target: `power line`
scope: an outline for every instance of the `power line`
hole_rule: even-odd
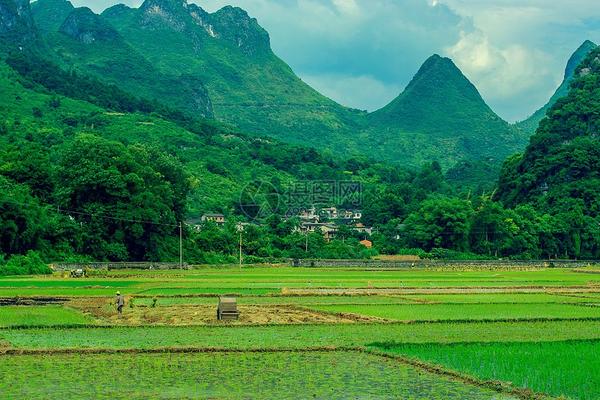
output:
[[[99,218],[128,222],[135,223],[148,224],[162,226],[179,227],[179,224],[174,224],[162,223],[153,221],[145,220],[137,220],[133,219],[116,217],[102,213],[91,213],[79,211],[74,210],[62,209],[58,206],[48,203],[40,202],[40,205],[48,207],[55,208],[57,212],[71,217],[71,214],[89,216]],[[20,202],[10,199],[4,199],[3,202],[6,202],[24,207],[33,206],[33,204],[29,204]]]

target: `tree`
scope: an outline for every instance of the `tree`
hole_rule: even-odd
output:
[[[187,183],[181,166],[175,159],[146,146],[134,145],[127,147],[120,143],[85,134],[77,137],[62,149],[57,170],[57,189],[56,194],[60,207],[81,224],[83,231],[83,248],[78,250],[97,259],[126,260],[160,259],[165,254],[158,254],[159,244],[166,236],[176,236],[178,222],[184,218]]]
[[[411,247],[419,247],[429,251],[434,247],[438,247],[463,251],[468,249],[468,239],[472,212],[471,202],[445,196],[435,196],[424,201],[418,211],[410,214],[404,222],[404,230]]]

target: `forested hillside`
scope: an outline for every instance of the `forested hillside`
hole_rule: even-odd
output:
[[[401,95],[385,107],[369,115],[370,137],[381,146],[382,151],[387,147],[393,147],[407,153],[414,151],[415,144],[420,144],[421,149],[417,154],[423,160],[444,160],[444,166],[449,167],[463,160],[480,160],[489,161],[498,165],[510,155],[526,144],[526,138],[522,137],[488,107],[475,87],[461,72],[450,59],[434,55],[426,61]],[[386,158],[391,162],[396,153],[392,153]]]
[[[289,143],[312,146],[320,150],[362,156],[418,168],[423,164],[438,161],[446,169],[463,162],[478,164],[475,174],[490,186],[503,158],[523,149],[528,137],[515,131],[490,110],[474,87],[451,62],[436,56],[426,62],[409,87],[396,101],[372,115],[344,107],[323,96],[300,80],[289,67],[272,52],[268,33],[242,9],[227,6],[211,15],[196,5],[177,0],[147,0],[137,9],[118,4],[95,16],[89,9],[73,9],[66,0],[38,0],[33,7],[35,22],[43,31],[55,62],[67,69],[74,68],[149,99],[155,99],[194,116],[211,116],[253,135],[268,135]],[[459,178],[474,172],[453,175]],[[436,85],[447,80],[446,85]]]
[[[587,256],[591,254],[597,255],[600,236],[600,146],[599,138],[600,126],[600,48],[595,48],[577,68],[568,95],[560,99],[549,110],[546,118],[542,120],[537,131],[523,155],[510,158],[505,164],[500,179],[498,196],[506,205],[533,204],[537,209],[555,216],[556,224],[548,228],[553,232],[563,232],[563,240],[557,245],[556,253],[572,256]]]
[[[240,209],[240,195],[244,187],[267,182],[281,194],[290,182],[312,180],[353,180],[364,183],[366,194],[390,190],[394,185],[409,188],[402,197],[402,213],[409,212],[432,191],[443,190],[441,170],[434,170],[430,188],[421,183],[430,172],[417,173],[364,160],[342,160],[324,156],[309,148],[288,145],[264,138],[249,137],[206,120],[194,120],[158,104],[140,99],[92,78],[64,71],[31,55],[19,52],[7,56],[0,66],[0,140],[2,192],[0,217],[3,228],[1,253],[7,256],[35,251],[47,259],[167,260],[176,259],[178,223],[197,218],[203,213],[218,211],[226,214],[231,222],[223,230],[209,224],[200,233],[186,226],[186,259],[193,262],[226,260],[238,251],[235,222],[248,218]],[[248,227],[247,257],[318,256],[323,255],[353,257],[361,256],[360,236],[349,230],[347,240],[326,243],[319,233],[310,236],[310,253],[305,251],[307,238],[293,231],[295,223],[281,220],[286,210],[281,207],[265,225]],[[366,210],[374,222],[388,218]]]
[[[571,92],[552,107],[523,156],[510,157],[504,167],[496,200],[490,190],[475,194],[444,178],[443,164],[433,159],[437,153],[421,159],[421,168],[407,168],[361,156],[322,152],[308,146],[288,144],[190,113],[165,97],[166,103],[155,97],[151,83],[174,77],[164,72],[159,59],[146,63],[152,82],[144,81],[137,86],[131,77],[142,73],[136,60],[147,59],[127,42],[125,34],[87,9],[73,9],[59,0],[46,0],[38,5],[62,4],[55,15],[34,6],[35,13],[47,22],[36,29],[26,2],[0,1],[0,227],[0,273],[43,272],[43,260],[177,260],[179,224],[183,224],[185,259],[190,262],[232,262],[238,254],[238,222],[252,222],[243,229],[246,262],[294,257],[367,257],[376,253],[417,253],[426,257],[505,257],[524,258],[569,257],[600,258],[598,153],[600,50],[595,49],[576,71]],[[433,56],[402,95],[388,107],[368,118],[391,127],[397,119],[409,130],[427,130],[434,147],[445,135],[439,124],[462,128],[450,116],[464,111],[477,129],[492,120],[500,133],[506,126],[485,104],[476,90],[449,60]],[[243,208],[246,194],[260,191],[265,184],[280,196],[297,182],[351,182],[361,185],[362,224],[374,227],[372,250],[357,242],[369,235],[342,225],[335,240],[327,241],[319,231],[305,235],[296,230],[300,221],[287,215],[289,204],[282,203],[255,219]],[[74,67],[66,61],[78,59],[68,48],[107,45],[131,53],[133,75],[104,78],[92,69],[104,62],[108,72],[112,55],[91,52],[98,62]],[[269,50],[264,46],[244,46],[245,40],[266,39],[258,30],[236,39],[224,32],[222,37],[240,44],[238,51],[253,57]],[[493,172],[492,153],[481,163],[464,161],[451,171],[457,175],[476,177],[481,165]],[[223,212],[229,221],[222,228],[207,221],[199,229],[192,225],[207,212]],[[138,18],[140,11],[121,6],[106,12]],[[140,21],[149,29],[163,29],[164,17],[158,28],[152,12]],[[61,37],[65,47],[50,50],[45,39]],[[445,114],[440,109],[453,110],[448,97],[459,98],[463,107]],[[486,137],[469,144],[475,157],[477,146],[491,146]],[[127,59],[116,52],[115,65],[122,67]],[[395,151],[410,152],[410,147],[397,147]],[[179,30],[178,19],[169,19],[173,26]],[[430,104],[422,103],[423,98],[436,99]],[[346,206],[331,200],[328,205]],[[247,28],[257,27],[250,19]],[[419,118],[407,118],[414,112]]]

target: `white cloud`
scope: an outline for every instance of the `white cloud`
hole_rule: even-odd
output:
[[[484,97],[492,106],[503,105],[505,112],[510,112],[509,119],[517,119],[525,116],[522,101],[525,100],[536,107],[545,103],[558,84],[551,67],[552,61],[551,56],[545,52],[527,48],[519,44],[515,44],[503,47],[497,47],[492,44],[488,36],[479,29],[468,33],[461,31],[461,39],[455,44],[445,49],[445,53],[451,57],[468,78],[474,82]],[[554,83],[550,87],[545,83],[550,81]],[[521,101],[513,101],[517,96]]]
[[[321,93],[336,100],[345,106],[363,110],[374,110],[383,107],[397,96],[403,88],[401,85],[391,84],[383,82],[371,76],[352,76],[335,74],[329,75],[321,75],[304,75],[303,80],[310,85],[319,89]]]
[[[334,5],[340,13],[350,15],[359,15],[362,10],[361,9],[355,0],[332,0]]]
[[[497,0],[492,3],[488,0],[440,0],[462,15],[472,18],[474,22],[474,30],[462,33],[459,41],[445,50],[480,90],[491,106],[502,116],[510,120],[522,119],[544,104],[562,80],[565,64],[572,52],[586,39],[598,41],[600,37],[600,8],[595,0],[548,1],[544,0]]]

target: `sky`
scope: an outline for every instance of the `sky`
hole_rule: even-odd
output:
[[[494,111],[510,122],[524,119],[547,101],[562,80],[567,59],[585,39],[600,43],[600,6],[597,0],[191,0],[211,13],[228,4],[243,8],[269,32],[274,52],[292,67],[301,78],[319,91],[346,106],[373,111],[383,106],[399,95],[424,61],[434,53],[450,57],[474,84]],[[75,6],[88,6],[98,12],[120,1],[116,0],[73,0]],[[139,6],[141,0],[120,0],[131,6]]]

